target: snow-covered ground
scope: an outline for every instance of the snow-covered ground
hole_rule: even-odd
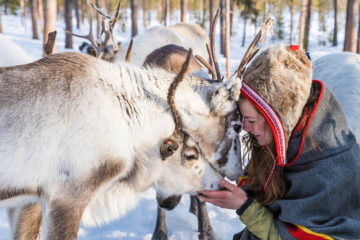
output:
[[[81,226],[79,234],[79,239],[141,239],[146,240],[151,239],[156,220],[156,206],[155,193],[153,189],[149,189],[144,195],[137,207],[126,214],[126,215],[115,221],[98,228],[89,228]],[[31,23],[29,19],[26,22],[26,27],[21,26],[21,21],[18,16],[6,15],[2,15],[3,32],[0,36],[11,40],[21,46],[31,58],[37,59],[42,56],[42,40],[32,40]],[[167,223],[170,240],[185,240],[198,239],[197,224],[197,219],[188,211],[190,202],[188,196],[183,196],[182,200],[178,206],[172,211],[167,212]],[[210,220],[214,230],[220,239],[232,239],[233,234],[239,232],[243,227],[234,211],[222,209],[208,204]],[[243,26],[239,19],[234,21],[234,34],[231,39],[231,68],[233,73],[240,61],[246,49],[241,47],[242,33]],[[321,47],[316,45],[318,34],[316,23],[310,36],[310,53],[313,59],[315,59],[328,53],[341,51],[342,45],[341,33],[339,33],[339,46],[334,48],[330,47]],[[5,209],[0,211],[0,240],[6,240],[10,239],[10,230]],[[57,27],[57,52],[71,51],[64,48],[64,25],[62,20],[59,20]],[[126,26],[127,31],[114,33],[118,40],[125,40],[129,38],[130,34],[130,23],[127,21]],[[225,72],[225,58],[218,54],[218,58],[221,69]],[[78,38],[73,38],[74,44],[74,51],[78,51],[78,47],[83,40]],[[249,27],[247,32],[248,36],[247,45],[255,33],[255,30]],[[83,34],[87,32],[87,27],[83,26],[81,31],[74,30],[74,32]],[[219,36],[217,33],[216,44],[219,50]],[[266,45],[275,43],[271,39]],[[287,44],[286,39],[282,43]],[[151,22],[155,24],[156,20]]]

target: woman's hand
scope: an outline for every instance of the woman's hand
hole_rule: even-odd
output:
[[[225,188],[224,190],[214,191],[205,190],[199,192],[198,197],[202,200],[222,208],[233,209],[238,209],[244,204],[247,199],[247,196],[244,190],[232,184],[224,179],[222,179],[219,184]]]

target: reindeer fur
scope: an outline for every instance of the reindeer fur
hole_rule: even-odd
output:
[[[192,48],[194,55],[196,54],[201,56],[206,59],[208,58],[208,54],[206,48],[206,44],[209,43],[209,39],[204,29],[197,24],[185,23],[182,23],[167,27],[161,26],[156,26],[148,29],[143,32],[135,37],[133,43],[130,62],[140,67],[144,63],[146,56],[156,49],[165,45],[172,44],[178,45],[187,49]],[[119,49],[113,60],[115,63],[124,61],[129,43],[130,42],[125,42],[121,44]]]

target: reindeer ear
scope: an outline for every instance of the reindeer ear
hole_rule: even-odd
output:
[[[179,144],[178,143],[175,139],[171,138],[168,138],[164,140],[160,147],[160,150],[161,158],[164,160],[174,154],[177,149],[179,148]]]

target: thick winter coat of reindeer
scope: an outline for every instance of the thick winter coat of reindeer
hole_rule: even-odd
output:
[[[320,80],[332,91],[339,102],[344,112],[350,129],[354,134],[359,142],[360,138],[360,124],[359,126],[360,112],[359,106],[360,100],[360,55],[348,52],[342,52],[340,53],[332,53],[319,58],[314,63],[314,67],[313,78]]]
[[[17,44],[12,41],[5,36],[0,34],[0,66],[3,67],[18,65],[29,63],[34,61],[35,59],[29,56],[24,50],[24,49]]]
[[[169,44],[174,44],[183,47],[188,50],[189,48],[193,48],[193,53],[201,56],[205,58],[208,54],[206,48],[206,44],[209,43],[209,39],[204,29],[200,25],[189,23],[180,23],[169,27],[159,26],[152,27],[137,35],[133,40],[133,44],[131,52],[131,60],[130,62],[138,66],[142,66],[148,54],[156,49]],[[116,53],[113,61],[116,63],[124,61],[130,41],[128,42],[122,42],[117,53]]]
[[[1,206],[6,207],[35,202],[40,202],[42,211],[42,234],[44,239],[76,239],[81,218],[88,225],[99,224],[118,217],[127,209],[134,206],[137,194],[155,185],[159,204],[164,207],[171,208],[177,203],[171,200],[184,193],[193,193],[202,189],[215,189],[221,176],[218,171],[226,158],[239,158],[234,150],[239,147],[238,137],[233,134],[233,121],[239,121],[236,106],[241,83],[238,78],[229,80],[222,84],[212,84],[203,80],[188,76],[179,85],[169,108],[167,92],[175,75],[161,70],[145,70],[126,64],[115,65],[86,55],[73,53],[51,55],[31,64],[0,69],[1,86],[0,91],[0,156]],[[233,169],[235,173],[239,173],[240,165]],[[170,110],[177,107],[177,111],[173,116]],[[181,123],[180,127],[174,124],[174,119]]]

